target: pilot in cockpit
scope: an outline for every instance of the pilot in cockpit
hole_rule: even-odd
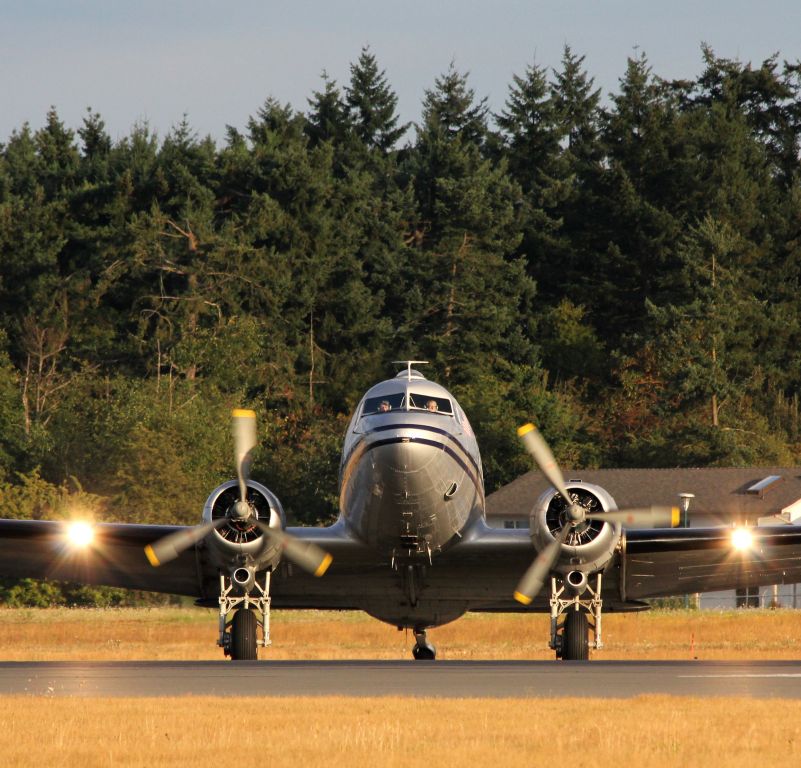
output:
[[[391,411],[391,404],[386,400],[382,400],[378,407],[378,412],[387,412]]]
[[[429,411],[434,412],[438,411],[438,405],[436,401],[432,399],[427,401],[426,405],[426,409]]]

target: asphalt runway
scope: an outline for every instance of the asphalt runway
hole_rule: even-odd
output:
[[[449,661],[427,662],[381,661],[264,661],[256,662],[182,662],[0,662],[0,694],[102,697],[221,696],[384,696],[449,697],[587,697],[626,698],[644,694],[666,694],[684,696],[742,696],[760,698],[801,699],[801,661],[751,662],[662,661],[658,662],[593,661],[588,663],[541,661]]]

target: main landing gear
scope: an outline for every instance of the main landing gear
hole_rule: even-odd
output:
[[[412,650],[412,653],[415,660],[426,660],[433,661],[436,657],[436,649],[434,645],[428,642],[425,629],[414,628],[414,634],[416,642]]]
[[[597,573],[595,589],[584,580],[581,594],[576,594],[575,588],[571,588],[570,578],[573,574],[568,574],[567,583],[552,577],[551,582],[551,637],[550,646],[555,652],[557,659],[581,661],[588,661],[590,648],[599,649],[603,647],[601,635],[601,614],[602,606],[601,593],[602,575]],[[588,638],[591,629],[593,633],[593,642]]]
[[[219,633],[218,645],[222,647],[226,656],[230,656],[232,660],[258,660],[258,647],[266,647],[270,645],[270,605],[271,599],[269,595],[271,573],[267,571],[264,576],[264,583],[255,582],[250,593],[242,595],[233,594],[235,589],[230,578],[220,574],[219,621]],[[262,627],[261,638],[258,637],[258,627]],[[233,610],[234,614],[229,622],[228,617]]]

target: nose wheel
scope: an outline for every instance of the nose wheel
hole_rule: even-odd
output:
[[[436,659],[436,649],[434,645],[428,642],[425,629],[415,629],[414,633],[416,642],[412,650],[413,658],[421,661],[425,660],[432,661]]]
[[[266,647],[270,645],[270,607],[271,599],[269,595],[271,572],[267,571],[264,576],[264,584],[256,581],[250,593],[238,594],[228,576],[220,574],[219,621],[219,635],[218,644],[232,660],[258,660],[258,646]],[[262,638],[257,637],[259,625],[262,630]],[[233,619],[229,622],[228,617],[233,611]]]
[[[562,660],[584,661],[589,659],[589,625],[587,613],[582,610],[572,610],[567,613],[562,639]]]
[[[601,625],[602,601],[601,596],[602,576],[599,572],[595,577],[595,586],[586,585],[582,594],[575,594],[576,586],[569,590],[567,583],[552,577],[551,582],[551,638],[550,647],[555,651],[557,659],[580,661],[589,660],[591,648],[598,650],[602,648]],[[594,636],[594,641],[589,640],[590,630]]]
[[[257,620],[254,611],[247,608],[241,608],[235,612],[231,627],[231,638],[230,653],[232,660],[257,660]]]

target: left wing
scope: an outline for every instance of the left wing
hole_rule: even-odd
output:
[[[645,598],[789,583],[801,583],[801,528],[789,526],[747,528],[752,537],[752,547],[739,550],[732,545],[732,528],[628,530],[624,532],[620,549],[603,568],[603,599],[610,610],[629,610],[645,607],[640,601]],[[478,526],[474,536],[458,543],[437,557],[426,575],[426,582],[440,599],[464,600],[470,611],[549,611],[548,591],[543,589],[530,606],[523,607],[512,598],[515,586],[536,553],[527,530],[508,530]]]

